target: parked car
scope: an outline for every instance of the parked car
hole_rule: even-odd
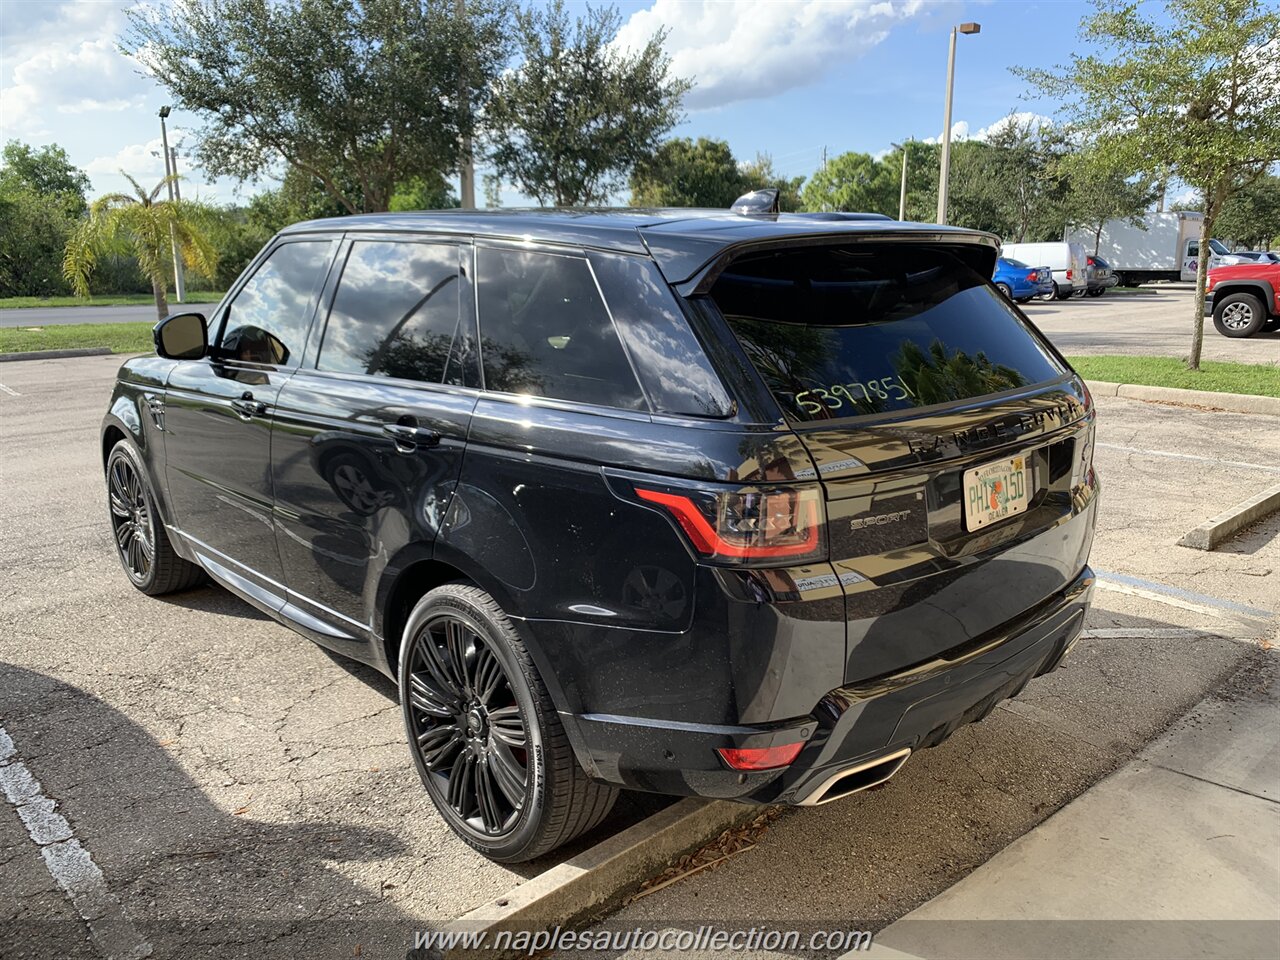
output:
[[[479,851],[505,863],[538,857],[602,821],[620,788],[765,803],[819,805],[888,780],[913,752],[936,744],[1057,666],[1080,634],[1094,579],[1088,561],[1100,488],[1092,464],[1095,411],[1088,391],[1057,350],[992,287],[997,238],[971,230],[834,216],[624,212],[375,214],[294,224],[270,241],[209,317],[178,312],[155,327],[156,353],[121,366],[100,436],[113,537],[128,580],[147,595],[188,589],[208,578],[321,646],[369,664],[398,681],[407,743],[426,790],[450,828]]]
[[[1206,289],[1205,313],[1213,317],[1214,326],[1222,335],[1233,338],[1245,338],[1265,330],[1273,330],[1280,326],[1280,263],[1246,263],[1209,270]]]
[[[1051,270],[1054,296],[1062,301],[1074,295],[1084,296],[1087,289],[1087,261],[1084,247],[1078,243],[1047,242],[1003,244],[1002,255],[1029,263],[1040,263],[1048,265]]]
[[[1021,303],[1025,303],[1036,297],[1053,295],[1053,284],[1051,271],[1047,266],[1034,268],[1017,260],[1001,257],[997,261],[993,282],[997,289],[1008,299]]]
[[[1238,257],[1242,257],[1254,262],[1269,263],[1280,263],[1280,255],[1273,251],[1235,251],[1234,255]]]
[[[1145,213],[1136,224],[1127,220],[1109,220],[1097,232],[1089,228],[1064,231],[1064,240],[1081,243],[1104,257],[1116,272],[1121,286],[1136,287],[1145,282],[1161,280],[1176,281],[1195,281],[1199,262],[1199,238],[1203,217],[1202,213],[1190,211]],[[1209,268],[1243,262],[1243,258],[1233,255],[1220,240],[1210,239]]]
[[[1108,289],[1118,283],[1117,275],[1106,260],[1099,256],[1087,256],[1087,295],[1094,297],[1100,296]]]

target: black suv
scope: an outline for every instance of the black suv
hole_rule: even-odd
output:
[[[775,803],[816,805],[887,780],[913,751],[935,744],[1056,666],[1080,633],[1094,578],[1087,564],[1099,488],[1092,467],[1093,401],[1062,357],[990,283],[999,241],[984,233],[845,215],[741,215],[708,211],[372,214],[290,226],[265,247],[210,318],[178,313],[156,326],[156,355],[123,364],[101,435],[113,531],[129,579],[150,595],[192,587],[206,576],[314,641],[398,679],[408,743],[429,794],[454,831],[487,856],[508,862],[536,857],[601,821],[620,788]]]

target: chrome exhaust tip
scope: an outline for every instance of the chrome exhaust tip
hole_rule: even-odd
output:
[[[903,748],[892,753],[837,771],[824,780],[803,799],[795,802],[799,806],[815,806],[828,803],[886,782],[898,772],[911,754],[911,748]]]

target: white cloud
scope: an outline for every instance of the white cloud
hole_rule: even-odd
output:
[[[1021,111],[1008,114],[971,134],[969,122],[963,120],[953,123],[951,137],[953,142],[968,140],[985,141],[1011,127],[1028,128],[1034,130],[1046,125],[1052,125],[1054,121],[1049,117],[1029,111]],[[942,136],[940,132],[937,136],[925,138],[923,142],[931,144],[941,143]]]
[[[152,84],[135,74],[128,60],[117,52],[112,37],[100,37],[60,44],[51,44],[34,49],[29,45],[18,52],[9,78],[0,92],[0,109],[7,131],[36,136],[47,129],[50,111],[69,114],[118,112],[137,107]]]
[[[883,41],[893,27],[925,10],[924,0],[850,0],[842,3],[829,0],[739,0],[730,3],[713,0],[657,0],[651,8],[635,12],[621,28],[616,42],[623,48],[639,48],[660,28],[670,31],[665,44],[674,74],[694,80],[696,85],[685,98],[686,107],[696,110],[770,96],[819,81],[829,67],[848,61]]]

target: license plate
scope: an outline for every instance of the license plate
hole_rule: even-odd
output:
[[[1026,458],[1019,456],[966,470],[964,474],[964,513],[967,530],[973,531],[1026,511],[1028,506],[1028,491]]]

